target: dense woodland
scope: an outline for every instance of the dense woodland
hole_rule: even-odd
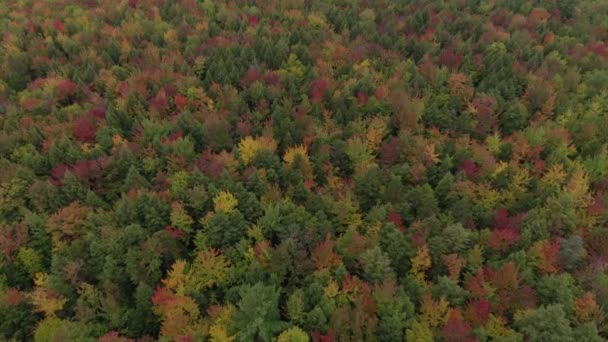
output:
[[[239,341],[318,342],[347,341],[532,341],[570,342],[608,339],[608,2],[604,0],[170,0],[16,0],[0,2],[0,341]]]

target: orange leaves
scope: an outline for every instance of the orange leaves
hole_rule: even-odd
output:
[[[311,257],[317,269],[318,270],[322,270],[327,269],[340,264],[341,260],[339,256],[334,251],[334,243],[332,238],[330,234],[328,233],[325,240],[317,245],[313,251]]]
[[[442,256],[442,259],[448,269],[449,274],[449,278],[453,280],[458,280],[460,273],[462,269],[466,264],[466,260],[461,258],[455,253],[451,254]]]
[[[367,128],[366,137],[368,144],[369,149],[372,151],[376,151],[383,139],[387,132],[388,124],[388,119],[384,117],[378,116],[374,116],[370,121]]]
[[[168,289],[159,287],[154,294],[152,298],[153,308],[154,312],[163,317],[161,328],[161,335],[166,338],[173,339],[196,334],[196,332],[201,330],[201,323],[197,322],[200,314],[198,306],[191,297],[175,294]]]
[[[470,86],[468,78],[465,74],[459,73],[454,73],[449,75],[448,81],[448,85],[451,95],[456,97],[460,99],[465,102],[469,102],[472,98],[474,93],[474,88]]]
[[[78,237],[83,231],[84,227],[83,222],[89,214],[89,208],[82,206],[77,200],[66,207],[61,209],[50,217],[47,222],[47,225],[52,235],[54,243],[58,246],[67,241],[70,241]]]
[[[550,274],[558,272],[558,259],[560,247],[559,241],[555,240],[555,241],[542,240],[536,242],[531,248],[531,254],[535,257],[537,261],[536,266],[539,271],[544,274]]]
[[[588,322],[602,318],[602,311],[595,299],[594,293],[587,292],[575,301],[575,311],[576,317],[579,322],[584,323]]]
[[[295,160],[296,156],[300,156],[305,164],[309,162],[309,160],[306,146],[302,145],[298,145],[298,146],[291,147],[287,149],[283,157],[283,159],[287,165],[291,166]]]

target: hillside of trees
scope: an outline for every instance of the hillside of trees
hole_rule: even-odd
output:
[[[99,342],[153,341],[274,342],[394,341],[401,342],[545,342],[606,341],[608,335],[608,0],[583,0],[13,0],[0,3],[0,341]]]

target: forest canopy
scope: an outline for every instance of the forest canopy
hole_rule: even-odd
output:
[[[333,0],[189,0],[53,1],[17,0],[0,3],[0,341],[212,341],[216,342],[461,341],[603,341],[608,339],[608,26],[608,2],[599,0]]]

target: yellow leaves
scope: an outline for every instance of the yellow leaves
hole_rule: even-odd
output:
[[[361,62],[353,66],[353,69],[355,73],[362,73],[366,74],[369,72],[370,68],[371,65],[369,60],[367,59],[366,59]]]
[[[172,227],[176,227],[185,232],[188,233],[191,231],[191,225],[193,224],[194,220],[190,217],[185,209],[181,203],[177,202],[173,202],[171,205],[170,219]]]
[[[235,336],[229,336],[228,329],[230,325],[234,311],[234,307],[231,305],[226,305],[228,306],[221,307],[219,313],[213,313],[212,317],[213,323],[209,331],[210,335],[210,342],[230,342],[235,340]]]
[[[35,285],[39,287],[43,287],[45,286],[47,277],[45,273],[39,272],[35,274],[33,280]]]
[[[425,277],[425,271],[431,267],[431,260],[429,250],[427,245],[423,245],[423,246],[419,248],[415,256],[411,258],[411,271],[414,276],[420,281],[424,281]]]
[[[264,136],[259,137],[255,138],[249,136],[240,141],[238,147],[238,151],[241,159],[245,165],[249,165],[257,153],[262,150],[268,150],[272,152],[276,151],[277,145],[273,138]]]
[[[588,177],[586,173],[581,167],[577,167],[572,174],[566,185],[564,190],[571,195],[573,199],[577,206],[583,207],[588,205],[592,199],[589,193],[589,181]]]
[[[506,320],[502,317],[491,314],[485,326],[486,331],[488,336],[493,340],[521,340],[522,338],[520,334],[511,329],[506,326],[507,324]]]
[[[95,144],[85,143],[81,145],[81,149],[83,153],[88,154],[93,150],[98,148],[99,146],[99,144]]]
[[[374,159],[372,152],[369,148],[368,144],[364,140],[357,136],[348,139],[347,144],[345,150],[346,153],[352,161],[356,169],[356,173],[360,173],[366,170],[372,163]]]
[[[170,28],[165,33],[163,37],[165,42],[168,46],[172,46],[176,43],[178,43],[178,37],[176,29]]]
[[[467,262],[473,269],[478,267],[482,265],[484,261],[483,252],[483,248],[479,245],[475,245],[474,247],[470,249],[467,253],[466,260]]]
[[[112,137],[112,140],[113,146],[118,146],[122,145],[126,143],[126,140],[123,138],[118,134],[114,134]]]
[[[300,61],[297,56],[293,53],[292,52],[289,56],[288,61],[288,72],[292,75],[296,77],[297,79],[301,79],[304,75],[304,66]]]
[[[430,327],[434,328],[439,326],[445,324],[448,318],[449,304],[445,297],[442,297],[438,300],[433,299],[430,294],[424,294],[421,301],[421,313],[422,321],[428,323]]]
[[[229,213],[238,205],[238,200],[229,192],[224,191],[220,191],[213,197],[214,208],[216,212],[220,212]]]
[[[230,342],[235,340],[235,337],[228,334],[227,327],[217,325],[213,325],[210,329],[210,341],[213,342]]]
[[[223,282],[230,267],[230,265],[226,258],[217,251],[212,249],[207,249],[199,252],[193,262],[190,264],[184,260],[176,260],[167,276],[162,282],[167,289],[173,290],[174,293],[180,296],[184,296],[187,294],[196,292],[214,285]]]
[[[495,132],[494,134],[487,137],[486,139],[486,143],[489,151],[496,155],[500,151],[501,147],[501,139],[499,133]]]
[[[61,295],[47,288],[46,289],[47,275],[39,272],[34,275],[34,284],[36,285],[34,289],[28,296],[37,312],[43,312],[48,317],[54,317],[56,312],[61,310],[67,302],[67,299]]]
[[[559,163],[555,163],[550,167],[542,177],[542,181],[549,185],[562,185],[565,180],[567,175],[565,171],[563,170],[563,166]]]
[[[495,169],[492,174],[492,177],[495,178],[507,169],[508,165],[509,164],[503,161],[500,161]]]
[[[426,322],[420,322],[417,320],[412,323],[410,328],[407,329],[406,336],[406,342],[432,342],[434,341],[433,337],[433,333]]]
[[[311,13],[308,17],[308,23],[312,28],[323,29],[327,27],[328,26],[323,16],[315,13]]]
[[[481,203],[485,209],[492,209],[496,208],[499,202],[500,202],[501,196],[499,192],[495,190],[488,184],[484,182],[478,185],[476,189],[477,194]]]
[[[295,159],[298,155],[301,157],[304,162],[308,163],[309,161],[307,150],[306,146],[302,145],[292,147],[288,148],[284,155],[283,160],[290,166],[292,165]]]
[[[530,173],[527,168],[517,168],[514,173],[511,184],[509,185],[509,189],[514,193],[518,193],[525,192],[528,185],[531,179]]]
[[[221,254],[217,250],[211,249],[206,249],[198,253],[189,270],[189,277],[187,287],[188,291],[199,291],[201,290],[223,282],[226,278],[230,267],[229,261]]]
[[[435,145],[436,144],[432,143],[425,146],[424,151],[426,158],[435,164],[439,163],[440,161],[439,156],[435,151]]]
[[[186,287],[187,276],[185,271],[187,263],[183,260],[177,260],[173,265],[171,270],[167,273],[167,278],[162,280],[162,281],[166,288],[174,290],[175,293],[179,295],[184,295]]]
[[[324,294],[329,298],[333,298],[338,295],[339,291],[339,289],[338,285],[335,280],[331,280],[328,285],[324,288]]]

